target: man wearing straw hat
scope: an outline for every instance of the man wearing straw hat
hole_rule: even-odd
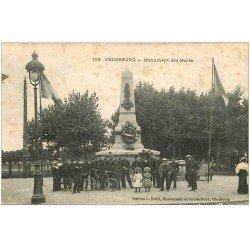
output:
[[[171,168],[165,157],[164,159],[163,157],[162,162],[159,167],[160,186],[160,191],[164,191],[164,179],[166,179],[167,192],[168,190],[169,192],[170,186],[170,173]]]

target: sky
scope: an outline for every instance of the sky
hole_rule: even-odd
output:
[[[248,43],[243,43],[2,43],[2,73],[10,76],[2,84],[2,147],[3,151],[22,149],[23,117],[23,78],[28,76],[24,66],[31,60],[31,56],[34,50],[38,55],[38,59],[45,67],[45,74],[61,98],[66,98],[73,90],[82,93],[87,89],[91,92],[96,92],[99,99],[100,110],[103,117],[109,119],[119,105],[121,81],[121,73],[125,70],[132,71],[134,86],[140,81],[148,81],[153,84],[155,88],[159,89],[163,88],[168,89],[173,85],[177,90],[182,87],[189,88],[200,93],[209,91],[211,87],[212,71],[212,58],[214,58],[216,67],[224,87],[227,92],[234,90],[237,85],[241,86],[246,96],[248,96]],[[32,118],[34,113],[33,92],[32,86],[28,83],[28,117]],[[53,104],[52,100],[42,99],[42,107]],[[114,58],[130,58],[132,61],[114,61]],[[161,62],[151,62],[152,59],[165,59]],[[186,62],[179,62],[182,58]]]

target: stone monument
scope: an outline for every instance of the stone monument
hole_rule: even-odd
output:
[[[141,142],[141,131],[140,127],[137,123],[136,119],[135,106],[134,92],[133,81],[133,76],[131,71],[125,70],[121,76],[121,91],[120,96],[119,117],[119,121],[115,129],[115,142],[112,146],[112,148],[108,150],[102,151],[96,153],[97,156],[106,156],[111,155],[117,157],[125,157],[131,161],[133,161],[135,155],[139,155],[143,150],[149,150],[145,149]],[[155,156],[159,155],[160,151],[150,150]]]

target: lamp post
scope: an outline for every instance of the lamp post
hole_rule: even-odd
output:
[[[39,153],[38,132],[38,127],[37,100],[37,87],[41,82],[41,74],[45,68],[44,67],[38,60],[37,61],[38,56],[35,52],[32,55],[32,60],[26,65],[25,69],[28,71],[29,75],[29,79],[34,89],[34,98],[35,120],[35,160],[34,167],[35,165],[34,178],[34,184],[33,195],[31,199],[32,204],[37,204],[45,202],[45,197],[43,193],[42,185],[42,181],[41,164],[39,157]]]

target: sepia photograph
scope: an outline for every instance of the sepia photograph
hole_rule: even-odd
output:
[[[221,42],[157,43],[89,43],[13,43],[3,42],[1,63],[2,117],[1,205],[30,205],[34,204],[47,205],[249,205],[248,186],[248,114],[248,76],[249,44],[241,42],[225,43]]]

